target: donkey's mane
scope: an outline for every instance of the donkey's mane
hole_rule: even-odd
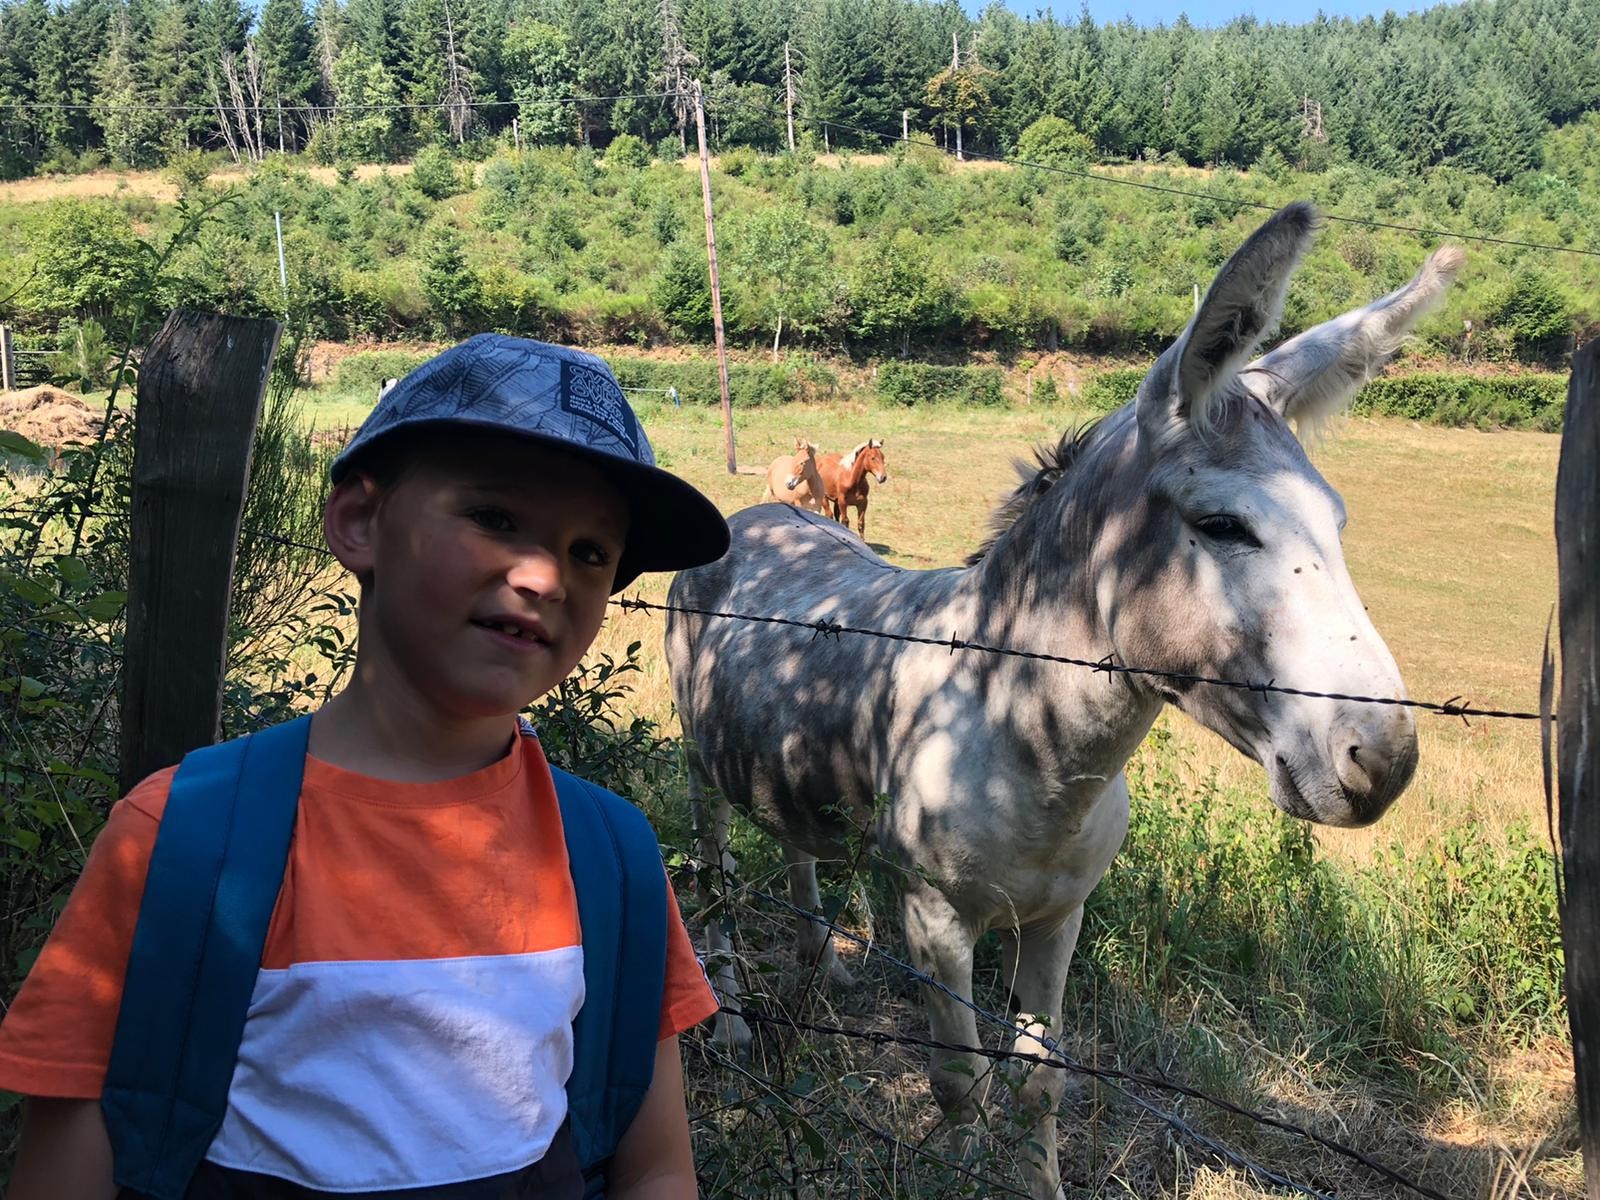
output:
[[[1043,444],[1034,448],[1032,463],[1020,458],[1013,461],[1021,482],[991,516],[988,535],[978,549],[967,557],[964,564],[969,567],[979,564],[994,546],[1016,523],[1078,460],[1099,424],[1099,419],[1066,430],[1054,446]]]
[[[869,442],[863,442],[855,447],[846,455],[841,460],[840,465],[842,469],[847,470],[852,468],[857,456],[868,447]]]

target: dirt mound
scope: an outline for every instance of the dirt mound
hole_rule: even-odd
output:
[[[98,435],[99,421],[80,397],[47,385],[22,390],[0,393],[0,428],[18,433],[36,443],[53,448],[93,442]]]

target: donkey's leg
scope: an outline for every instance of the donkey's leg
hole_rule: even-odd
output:
[[[705,926],[707,973],[723,1007],[740,1009],[740,994],[734,968],[734,952],[727,932],[733,913],[727,902],[728,883],[736,864],[728,848],[728,830],[732,807],[719,792],[706,801],[708,787],[692,752],[689,757],[688,783],[701,867],[699,874],[701,897],[710,915]],[[712,1037],[717,1044],[741,1054],[746,1053],[752,1041],[750,1029],[741,1016],[720,1012],[714,1019]]]
[[[1083,910],[1080,904],[1061,924],[1021,930],[1013,971],[1007,973],[1012,985],[1013,1018],[1023,1031],[1014,1038],[1013,1049],[1020,1053],[1048,1057],[1052,1054],[1037,1038],[1059,1039],[1061,1035],[1061,1009],[1066,976],[1082,924]],[[1031,1125],[1019,1141],[1024,1149],[1023,1168],[1030,1196],[1037,1200],[1055,1200],[1062,1196],[1056,1145],[1058,1109],[1066,1086],[1065,1072],[1057,1068],[1019,1063],[1016,1100],[1023,1120]]]
[[[854,982],[849,972],[838,959],[830,931],[818,922],[796,916],[797,948],[800,966],[809,973],[814,967],[836,984],[849,987]],[[812,913],[820,911],[820,897],[815,868],[816,858],[800,850],[785,845],[784,850],[792,902],[797,907]]]
[[[941,893],[923,886],[906,894],[903,901],[906,935],[913,963],[959,996],[971,997],[974,936],[971,930]],[[980,1054],[936,1049],[931,1052],[930,1083],[936,1100],[952,1130],[953,1149],[961,1159],[970,1158],[978,1145],[989,1060]],[[952,1045],[981,1046],[974,1012],[937,988],[925,988],[932,1039]]]
[[[863,494],[856,506],[857,510],[858,534],[865,541],[865,517],[867,506],[867,495]]]

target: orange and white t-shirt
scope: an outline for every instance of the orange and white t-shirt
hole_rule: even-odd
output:
[[[584,992],[578,913],[553,782],[536,738],[520,736],[503,759],[467,776],[428,785],[379,781],[308,757],[290,856],[250,1004],[224,1122],[206,1157],[214,1167],[282,1180],[300,1188],[343,1194],[440,1187],[519,1171],[541,1161],[564,1130],[567,1081],[573,1064],[572,1025]],[[94,1099],[102,1092],[144,880],[174,770],[149,777],[115,806],[66,909],[0,1029],[0,1088],[40,1096]],[[674,902],[668,904],[668,953],[659,1036],[679,1034],[717,1009]]]

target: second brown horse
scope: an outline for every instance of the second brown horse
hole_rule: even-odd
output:
[[[849,525],[848,508],[855,507],[857,515],[857,532],[865,541],[865,520],[869,491],[869,476],[884,484],[888,479],[882,439],[870,439],[844,456],[832,453],[817,456],[816,466],[824,484],[827,509],[836,520]]]

